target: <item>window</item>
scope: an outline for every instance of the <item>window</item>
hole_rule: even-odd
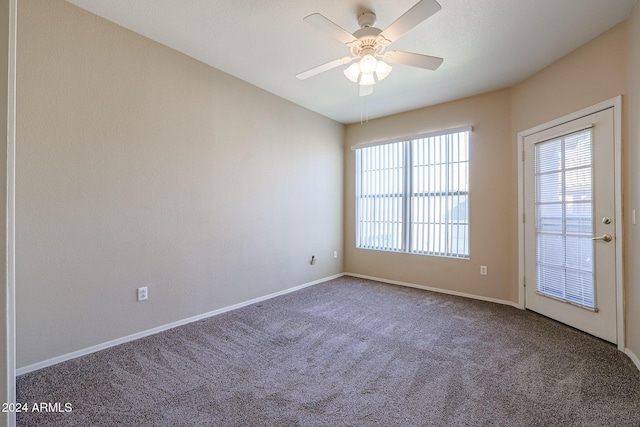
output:
[[[359,248],[461,258],[469,258],[469,231],[468,194],[469,172],[469,145],[470,127],[436,134],[424,135],[411,140],[385,143],[356,149],[356,246]]]

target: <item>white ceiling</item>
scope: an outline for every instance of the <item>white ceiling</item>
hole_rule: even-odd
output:
[[[375,85],[373,96],[358,97],[358,86],[345,78],[340,67],[304,81],[297,80],[295,74],[349,54],[347,47],[303,21],[305,16],[318,11],[351,33],[357,30],[357,14],[364,9],[375,11],[378,21],[376,27],[383,29],[414,5],[416,0],[84,0],[67,1],[286,99],[342,123],[360,122],[363,111],[371,119],[440,103],[513,85],[555,61],[628,17],[637,0],[439,0],[442,10],[407,33],[392,45],[392,49],[444,57],[444,64],[434,72],[396,64],[388,78]]]

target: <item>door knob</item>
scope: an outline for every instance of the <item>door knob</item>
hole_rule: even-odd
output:
[[[612,236],[608,234],[604,234],[606,235],[595,237],[593,237],[592,240],[602,240],[606,242],[611,242],[612,240]]]

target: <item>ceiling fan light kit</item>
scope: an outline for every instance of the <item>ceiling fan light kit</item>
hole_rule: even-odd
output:
[[[387,63],[402,64],[432,70],[437,69],[443,61],[442,58],[408,52],[394,51],[384,52],[385,48],[405,33],[441,9],[439,3],[435,0],[421,0],[383,31],[372,26],[376,23],[376,14],[368,11],[361,14],[358,18],[360,29],[351,34],[322,15],[317,13],[308,16],[303,19],[311,25],[329,34],[349,47],[352,57],[341,58],[300,73],[296,77],[302,80],[356,60],[342,72],[349,80],[360,85],[360,96],[366,96],[373,93],[373,85],[387,77],[394,68]]]
[[[377,82],[374,78],[374,72],[379,82],[390,74],[392,67],[387,64],[381,59],[376,59],[372,54],[366,54],[357,62],[353,63],[343,71],[344,75],[350,80],[355,83],[358,83],[362,86],[373,85]]]
[[[344,75],[350,80],[355,83],[358,83],[358,79],[361,71],[360,72],[360,67],[359,63],[352,63],[350,66],[343,71]]]

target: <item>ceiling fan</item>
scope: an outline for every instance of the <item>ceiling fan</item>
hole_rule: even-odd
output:
[[[385,51],[385,48],[398,39],[408,31],[440,10],[442,6],[435,0],[421,0],[384,30],[373,27],[376,21],[376,16],[373,12],[367,11],[358,16],[358,23],[361,28],[352,34],[319,13],[315,13],[305,17],[304,21],[336,38],[348,47],[352,56],[346,56],[295,75],[298,79],[303,80],[337,67],[351,63],[343,72],[347,78],[355,83],[359,83],[361,97],[371,94],[375,83],[387,77],[393,68],[387,63],[402,64],[431,70],[435,70],[443,63],[443,58],[401,51]]]

